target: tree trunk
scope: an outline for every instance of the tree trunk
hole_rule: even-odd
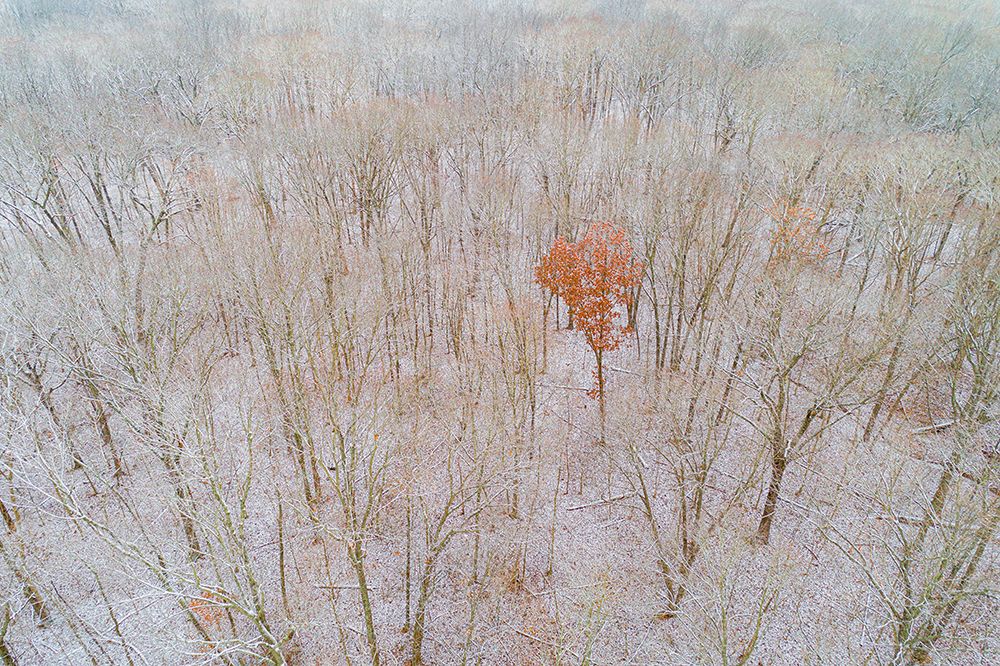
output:
[[[178,453],[165,452],[162,459],[167,469],[169,477],[178,501],[182,526],[189,548],[189,560],[194,561],[203,556],[194,521],[194,503],[191,492],[182,476],[180,465],[180,457]]]
[[[112,459],[113,477],[118,478],[124,473],[120,454],[115,444],[110,428],[108,414],[100,397],[99,391],[92,381],[84,380],[84,384],[90,396],[96,426],[102,442],[107,448]]]
[[[410,627],[411,603],[411,579],[412,557],[412,496],[408,495],[407,498],[406,521],[406,560],[404,577],[405,610],[403,631],[409,631]]]
[[[12,514],[8,510],[2,499],[0,499],[0,517],[2,517],[8,533],[13,533],[16,529],[16,522]]]
[[[0,663],[4,666],[17,666],[13,656],[7,647],[5,640],[7,631],[11,620],[10,610],[9,605],[4,607],[3,617],[0,623]]]
[[[425,565],[426,569],[421,581],[421,587],[416,609],[413,626],[411,656],[410,666],[422,666],[422,642],[424,638],[424,626],[427,606],[430,598],[430,591],[433,562],[429,559]]]
[[[602,445],[606,443],[606,413],[605,390],[605,382],[603,370],[603,351],[599,349],[594,349],[597,367],[597,377],[600,420],[600,442]]]
[[[366,637],[369,647],[373,666],[380,666],[380,657],[374,625],[371,602],[363,562],[364,556],[360,540],[355,539],[353,544],[348,546],[348,554],[356,574],[365,622],[366,630]]]
[[[757,538],[763,544],[769,543],[771,529],[774,515],[779,495],[782,478],[787,465],[787,461],[780,441],[773,441],[772,446],[772,464],[771,477],[763,511],[757,532]]]
[[[889,393],[889,389],[895,379],[897,367],[902,347],[904,332],[909,320],[909,315],[900,328],[900,332],[894,344],[883,380],[878,392],[874,406],[865,427],[863,435],[863,441],[869,441]]]

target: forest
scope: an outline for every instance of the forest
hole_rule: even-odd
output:
[[[0,666],[92,665],[359,666],[987,666],[1000,660],[1000,4],[986,0],[0,0]]]

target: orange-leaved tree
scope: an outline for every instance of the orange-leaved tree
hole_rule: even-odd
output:
[[[809,208],[798,206],[784,199],[768,211],[776,223],[771,239],[771,254],[770,261],[784,263],[794,259],[810,263],[820,261],[830,250],[816,221],[816,212]]]
[[[572,312],[577,329],[583,332],[596,358],[595,386],[589,394],[600,399],[603,441],[605,376],[604,371],[604,353],[618,348],[630,331],[627,323],[621,323],[624,311],[631,303],[635,287],[642,281],[643,263],[634,257],[632,246],[623,229],[610,221],[593,222],[583,240],[573,243],[558,237],[549,252],[543,257],[535,270],[536,280],[543,287],[564,300]]]

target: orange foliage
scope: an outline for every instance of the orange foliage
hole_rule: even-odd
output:
[[[823,258],[829,250],[822,233],[815,221],[817,215],[812,209],[793,205],[786,201],[775,206],[769,212],[778,223],[772,233],[771,242],[772,260],[780,262],[796,259],[812,263]]]
[[[221,621],[222,615],[222,611],[217,602],[217,597],[210,591],[204,591],[201,597],[191,599],[188,606],[203,623],[213,628],[218,627]]]
[[[551,249],[541,260],[535,271],[536,279],[539,284],[564,300],[572,310],[576,327],[584,333],[599,362],[601,353],[617,349],[630,331],[629,327],[618,322],[622,315],[621,309],[631,304],[634,289],[642,280],[643,263],[633,257],[633,249],[623,229],[611,222],[594,222],[582,240],[573,244],[558,237]]]

